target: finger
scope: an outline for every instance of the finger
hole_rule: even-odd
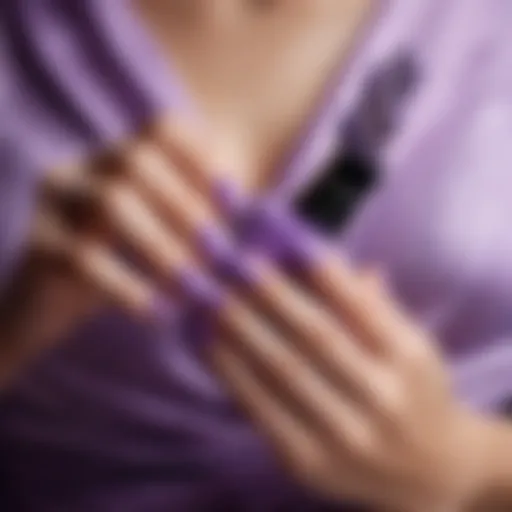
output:
[[[365,440],[360,437],[354,440],[342,435],[350,416],[338,418],[337,433],[333,436],[300,416],[269,387],[266,381],[262,380],[243,356],[228,345],[219,344],[213,354],[213,366],[259,429],[269,440],[278,456],[299,482],[312,487],[318,492],[323,492],[328,496],[335,495],[337,499],[344,492],[349,492],[348,498],[361,487],[361,477],[365,462],[358,456],[363,452],[365,455],[370,446],[364,446]]]
[[[130,184],[126,183],[112,185],[97,192],[103,196],[101,199],[106,217],[118,235],[134,252],[148,263],[159,278],[169,283],[176,279],[181,269],[197,263],[197,259],[174,229],[170,229],[163,219],[155,214]]]
[[[280,459],[293,473],[304,468],[319,466],[318,459],[323,455],[323,447],[319,442],[315,432],[282,404],[275,395],[269,392],[254,375],[250,366],[231,348],[227,345],[219,344],[212,353],[212,361],[214,367],[245,410],[255,422],[260,431],[268,438]]]
[[[168,216],[183,227],[186,235],[193,237],[200,227],[206,225],[215,214],[205,198],[186,180],[186,170],[178,168],[156,145],[146,142],[137,142],[130,147],[123,156],[130,177],[136,187],[140,190]]]
[[[156,145],[149,143],[135,143],[125,155],[126,165],[134,187],[140,192],[144,199],[155,206],[157,212],[162,214],[164,219],[168,219],[173,228],[182,236],[190,247],[196,250],[204,263],[215,267],[215,270],[220,270],[221,260],[231,258],[228,253],[235,254],[235,241],[226,228],[225,223],[211,205],[207,198],[189,183],[186,177],[187,171],[176,167],[162,152]]]
[[[72,165],[57,167],[51,170],[45,177],[42,187],[43,194],[54,192],[61,193],[66,190],[70,190],[76,187],[77,183],[79,183],[83,176],[84,166],[76,164]]]
[[[157,301],[158,293],[140,274],[117,257],[99,240],[92,237],[85,237],[69,232],[56,215],[47,209],[39,216],[35,244],[46,252],[66,259],[69,265],[77,274],[80,278],[84,279],[118,305],[139,316],[148,317],[155,313],[154,308]]]
[[[57,203],[74,201],[82,204],[84,210],[82,217],[93,216],[100,217],[102,222],[116,237],[116,242],[125,244],[145,260],[155,270],[158,275],[166,280],[171,278],[175,270],[184,266],[189,259],[194,259],[187,247],[173,229],[169,228],[161,217],[157,215],[128,180],[126,174],[109,175],[102,171],[98,173],[91,168],[85,167],[80,169],[62,170],[54,175],[49,187],[56,192]],[[121,169],[118,160],[112,157],[109,161],[112,166]],[[96,159],[89,164],[94,167]]]
[[[290,382],[293,374],[306,374],[299,358],[294,360],[290,345],[301,352],[322,376],[329,381],[330,389],[315,391],[317,399],[324,392],[327,397],[331,388],[340,396],[358,403],[362,413],[381,424],[393,423],[402,414],[406,398],[399,378],[400,370],[396,364],[390,366],[370,356],[352,336],[329,313],[323,306],[313,301],[300,290],[290,286],[290,281],[273,267],[263,262],[263,282],[258,291],[263,289],[267,300],[281,315],[276,319],[280,327],[284,321],[293,328],[292,343],[274,340],[271,333],[254,334],[258,327],[239,309],[232,322],[242,322],[237,331],[236,342],[245,347],[251,345],[255,353],[270,347],[264,365],[282,373],[284,382]],[[427,361],[421,349],[426,345],[417,343],[409,336],[403,344],[411,344],[400,352],[398,362],[408,368],[414,360],[414,368]],[[373,271],[361,275],[361,285],[380,292],[381,280]],[[313,378],[296,377],[293,382],[300,380],[312,386]],[[363,422],[358,420],[356,424],[361,436],[369,438],[361,426]],[[352,407],[352,415],[357,419],[356,409]],[[280,344],[282,348],[276,349],[271,346]],[[290,352],[279,355],[279,351]]]
[[[252,280],[251,296],[278,325],[282,326],[293,339],[297,346],[324,371],[342,387],[348,386],[364,400],[373,399],[375,392],[372,379],[368,379],[368,375],[377,375],[381,370],[375,361],[369,357],[359,342],[353,338],[346,328],[319,302],[294,285],[290,279],[265,260],[250,261],[257,267],[257,277]]]
[[[155,292],[153,287],[132,269],[117,257],[103,245],[94,240],[84,241],[75,244],[73,261],[78,272],[92,283],[98,286],[101,291],[114,302],[137,316],[143,316],[148,317],[154,315],[158,306],[159,296]]]
[[[361,412],[347,393],[332,385],[318,369],[290,343],[283,339],[275,329],[263,320],[241,300],[233,298],[225,303],[220,313],[220,326],[225,330],[230,343],[238,353],[245,354],[245,360],[255,369],[259,369],[258,374],[267,376],[266,382],[272,382],[272,391],[281,397],[284,402],[295,405],[315,428],[320,429],[334,442],[345,449],[352,449],[365,441],[369,428],[363,420]]]
[[[280,227],[283,239],[290,245],[289,249],[291,262],[300,268],[300,273],[294,275],[302,284],[319,298],[329,310],[333,311],[335,315],[343,319],[344,323],[356,337],[373,349],[379,348],[383,314],[375,315],[373,309],[376,305],[381,313],[383,302],[382,298],[387,294],[384,286],[369,286],[369,269],[366,270],[366,275],[359,270],[353,268],[347,260],[317,239],[311,236],[289,219],[285,217],[281,222]],[[397,316],[396,310],[393,316]]]
[[[2,302],[0,309],[0,321],[2,326],[4,338],[8,340],[10,331],[18,325],[18,320],[26,315],[28,310],[33,306],[35,295],[41,293],[40,284],[43,278],[49,275],[53,277],[62,273],[66,268],[66,263],[62,255],[62,247],[65,247],[66,240],[62,233],[58,231],[52,223],[47,222],[42,211],[38,210],[29,235],[27,247],[27,252],[20,263],[18,271],[14,273],[3,291]]]
[[[128,182],[126,172],[117,172],[101,171],[95,174],[86,168],[73,179],[79,183],[75,187],[83,197],[82,201],[89,213],[93,212],[102,219],[102,224],[108,226],[109,233],[118,250],[119,245],[129,250],[129,256],[135,256],[135,261],[153,276],[163,281],[163,288],[178,294],[186,294],[202,301],[216,301],[217,289],[210,280],[198,273],[191,272],[190,268],[201,263],[174,227],[169,225],[154,211],[134,188],[134,184]],[[67,172],[65,181],[61,179],[58,187],[64,196],[69,195],[67,187],[61,186],[64,181],[73,182],[69,177],[73,174]],[[111,164],[120,168],[116,159],[110,159]],[[82,228],[80,232],[90,235],[91,231]]]
[[[70,172],[66,180],[54,180],[51,187],[55,195],[52,199],[60,213],[68,221],[70,210],[77,208],[81,209],[80,216],[84,218],[97,217],[110,233],[114,233],[116,238],[115,242],[127,245],[155,269],[160,277],[170,278],[175,267],[184,263],[187,257],[186,249],[173,235],[161,219],[156,216],[128,182],[95,175],[86,169],[82,173],[71,178]],[[71,223],[70,227],[79,231],[83,234],[91,235],[90,226],[82,226]]]
[[[119,153],[118,162],[112,164],[124,170],[122,174],[130,183],[154,214],[168,225],[198,257],[199,262],[213,269],[214,273],[222,279],[232,280],[236,275],[235,264],[235,241],[223,224],[221,217],[212,206],[210,201],[187,179],[189,173],[187,169],[178,169],[166,154],[152,141],[139,140],[128,145]]]
[[[63,222],[72,229],[91,231],[100,227],[101,223],[101,217],[98,210],[97,205],[93,205],[87,193],[87,183],[86,169],[82,166],[74,165],[76,166],[62,167],[53,170],[47,176],[42,189],[42,202],[52,206],[59,214]]]
[[[383,290],[385,286],[384,278],[381,272],[377,268],[370,267],[362,271],[360,276],[362,285],[364,287],[371,293],[377,293]]]
[[[214,157],[212,140],[207,138],[203,128],[192,124],[189,120],[170,118],[166,118],[153,125],[149,131],[149,138],[155,142],[178,166],[188,170],[187,179],[206,196],[211,198],[212,185],[216,178],[215,163],[211,161]]]
[[[415,334],[410,323],[402,310],[391,296],[384,285],[382,278],[363,276],[357,272],[342,258],[325,251],[321,259],[316,263],[309,266],[306,275],[306,279],[315,292],[323,299],[328,307],[341,318],[353,335],[359,339],[376,353],[396,355],[397,351],[401,351],[401,340],[410,339]]]
[[[54,257],[64,256],[67,252],[67,247],[71,241],[69,234],[58,217],[53,213],[48,205],[44,205],[37,213],[32,231],[31,240],[31,244],[36,252],[42,253]]]
[[[231,162],[227,163],[225,158],[222,158],[218,151],[218,145],[204,127],[193,125],[190,121],[181,119],[167,118],[153,125],[150,130],[150,138],[181,168],[186,170],[186,177],[212,205],[218,212],[231,219],[250,203],[247,192],[236,186],[226,178],[219,178],[219,172],[227,166],[232,166]]]

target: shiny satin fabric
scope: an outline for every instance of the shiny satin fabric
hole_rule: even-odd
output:
[[[342,231],[330,236],[330,243],[356,262],[379,264],[397,296],[415,318],[433,331],[444,348],[460,398],[480,409],[497,409],[512,392],[512,231],[509,225],[512,214],[512,34],[512,5],[505,0],[391,0],[381,4],[375,19],[348,65],[343,69],[282,171],[282,179],[265,199],[294,215],[294,200],[309,187],[330,151],[350,143],[372,156],[379,173],[379,182]],[[238,412],[201,359],[194,339],[177,324],[145,328],[118,311],[105,311],[67,339],[60,349],[43,360],[0,402],[1,464],[8,488],[22,510],[44,512],[67,511],[268,510],[337,510],[301,492],[281,473],[265,444]],[[27,1],[4,0],[1,8],[0,119],[0,273],[3,282],[19,261],[33,204],[33,195],[42,173],[52,166],[78,157],[117,140],[164,110],[191,109],[177,77],[168,70],[127,4],[121,0]],[[399,95],[401,70],[414,69],[412,91]],[[384,136],[377,128],[384,118],[391,127]],[[305,230],[315,228],[304,218],[297,218]]]

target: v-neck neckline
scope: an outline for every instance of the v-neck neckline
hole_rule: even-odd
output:
[[[312,113],[299,129],[298,134],[273,174],[276,178],[262,192],[264,196],[281,196],[288,197],[296,193],[299,188],[314,174],[318,167],[340,142],[337,136],[339,122],[344,110],[344,94],[348,77],[355,71],[356,64],[361,63],[372,35],[388,8],[391,0],[374,0],[374,4],[370,8],[370,12],[357,29],[349,49],[338,64],[328,80],[321,98],[313,109]]]
[[[327,79],[316,105],[310,109],[311,113],[298,129],[290,142],[289,147],[269,174],[272,178],[262,187],[251,191],[258,199],[277,199],[280,195],[288,196],[288,189],[295,190],[297,184],[315,170],[321,152],[328,154],[329,146],[328,141],[332,142],[333,124],[339,117],[340,96],[343,92],[347,76],[351,73],[355,63],[360,59],[374,30],[387,10],[392,0],[372,0],[373,5],[369,5],[369,12],[365,14],[356,30],[352,41],[338,64]],[[187,115],[200,117],[193,100],[187,95],[184,81],[173,66],[172,60],[167,55],[161,64],[165,65],[166,60],[170,82],[169,87],[178,98],[176,102]],[[129,3],[131,13],[138,21],[145,36],[158,54],[162,55],[162,49],[157,39],[142,21],[133,1],[122,0]]]

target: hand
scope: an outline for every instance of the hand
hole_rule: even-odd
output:
[[[428,335],[412,324],[400,310],[379,281],[350,271],[342,261],[325,254],[306,269],[304,281],[294,281],[270,262],[249,257],[243,273],[249,286],[226,289],[217,310],[222,339],[212,347],[213,361],[221,374],[271,441],[289,468],[305,485],[334,499],[355,499],[400,510],[436,511],[465,501],[479,477],[476,463],[480,460],[477,421],[459,407],[449,392],[444,369]],[[157,310],[164,292],[159,284],[173,283],[178,294],[191,264],[200,273],[209,259],[197,249],[198,233],[221,228],[217,205],[212,199],[211,167],[182,131],[166,127],[124,146],[109,160],[51,174],[34,234],[33,247],[38,256],[69,269],[70,287],[77,296],[79,282],[137,315],[152,317]],[[56,328],[36,328],[4,361],[3,378],[11,376],[18,365],[16,351],[32,356],[58,337],[74,323],[60,319]],[[134,251],[141,265],[128,264],[118,251],[120,246]],[[35,325],[27,316],[18,325]]]
[[[430,336],[415,324],[397,304],[378,275],[356,273],[341,259],[323,253],[307,265],[303,282],[293,281],[265,260],[251,262],[255,271],[250,299],[227,301],[220,318],[225,338],[210,348],[216,370],[269,441],[289,472],[300,482],[314,491],[334,500],[352,500],[394,511],[456,512],[470,502],[482,479],[485,437],[479,419],[462,409],[451,392],[445,368]]]
[[[179,292],[183,272],[193,266],[200,267],[205,260],[198,247],[200,232],[220,228],[219,212],[212,192],[211,154],[205,148],[211,140],[203,140],[182,123],[161,123],[145,135],[125,143],[115,151],[80,165],[62,167],[50,173],[41,189],[41,198],[26,261],[3,300],[0,327],[2,338],[0,358],[0,387],[13,377],[27,361],[53,345],[78,323],[108,301],[143,319],[154,319],[167,304],[165,297],[169,291]],[[125,257],[127,252],[135,256],[138,265],[131,265]],[[164,310],[161,314],[170,315],[170,311]]]

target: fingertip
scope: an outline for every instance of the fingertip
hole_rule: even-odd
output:
[[[217,309],[223,300],[223,290],[221,286],[212,279],[195,269],[187,268],[183,268],[179,273],[177,277],[178,292],[182,295],[184,299],[194,303],[198,303]]]
[[[208,129],[205,123],[200,122],[196,117],[186,116],[183,114],[173,112],[157,120],[149,129],[149,136],[158,140],[165,144],[171,144],[174,148],[177,145],[190,149],[207,144],[211,137],[208,137]]]
[[[223,217],[232,221],[241,216],[248,206],[248,201],[245,195],[239,187],[237,187],[234,181],[229,179],[224,178],[222,179],[214,179],[212,188],[213,200]]]
[[[369,290],[378,293],[389,292],[389,286],[388,275],[386,271],[382,268],[378,266],[374,265],[362,270],[361,275],[362,284]]]
[[[159,292],[153,295],[150,301],[146,311],[154,322],[160,325],[170,323],[176,319],[176,306],[172,299]]]

